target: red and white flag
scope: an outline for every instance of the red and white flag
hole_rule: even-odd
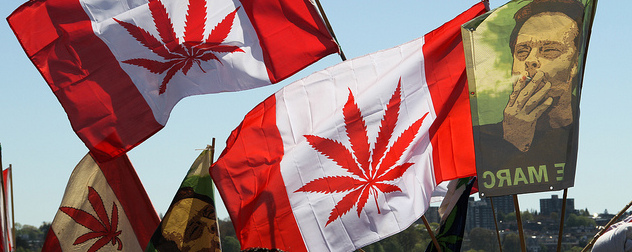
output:
[[[70,178],[59,209],[47,234],[42,251],[144,251],[149,242],[151,236],[159,224],[160,220],[127,156],[123,155],[113,160],[101,163],[97,163],[89,153],[78,163]]]
[[[326,55],[338,52],[338,47],[327,30],[313,4],[308,0],[149,0],[32,0],[19,7],[7,19],[27,55],[40,72],[65,109],[74,130],[98,160],[106,160],[126,152],[164,127],[172,109],[180,99],[192,95],[249,89],[275,83],[293,74]]]
[[[246,115],[241,125],[233,131],[221,156],[209,169],[227,208],[243,249],[254,247],[277,248],[286,251],[351,251],[392,235],[408,227],[426,211],[434,188],[441,181],[475,175],[473,142],[460,25],[485,11],[484,3],[480,3],[439,28],[421,38],[397,47],[347,61],[311,75],[287,86],[265,100]]]
[[[9,209],[7,208],[8,204],[8,200],[6,196],[6,182],[4,179],[4,173],[3,171],[2,182],[2,186],[0,196],[0,251],[4,252],[7,251],[11,251],[10,240],[10,234],[8,231],[9,223],[9,219],[7,218],[8,214],[7,213]],[[0,159],[0,167],[2,165]]]
[[[9,168],[4,169],[2,172],[4,198],[3,207],[4,215],[3,215],[5,226],[3,231],[4,237],[3,237],[6,242],[7,251],[15,251],[15,244],[13,230],[14,225],[13,220],[13,195],[12,172],[12,168],[10,164]]]

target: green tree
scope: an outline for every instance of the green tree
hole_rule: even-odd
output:
[[[43,222],[41,226],[38,228],[44,235],[45,237],[47,233],[51,226],[51,223],[49,222]]]
[[[536,218],[534,218],[534,214],[528,211],[523,211],[521,214],[522,221],[524,222],[528,221],[532,221]]]
[[[233,226],[232,222],[229,218],[223,219],[225,220],[218,219],[219,230],[220,232],[220,236],[229,236],[236,237],[236,233]]]
[[[565,249],[564,252],[581,252],[583,249],[583,247],[574,246],[568,249]]]
[[[514,221],[516,220],[516,216],[515,212],[510,212],[512,213],[505,214],[503,219],[506,221]]]
[[[236,236],[236,233],[233,226],[232,222],[229,217],[223,220],[218,219],[220,238],[221,243],[222,251],[227,252],[239,252],[241,246],[239,241]]]
[[[240,244],[236,237],[232,236],[221,236],[221,241],[222,251],[227,252],[239,252],[240,250]]]
[[[417,244],[421,244],[424,237],[422,237],[422,233],[419,225],[412,225],[412,226],[401,232],[396,235],[397,240],[401,244],[403,251],[414,251],[414,249]],[[429,237],[426,232],[426,237]]]
[[[50,223],[44,223],[38,228],[34,226],[28,225],[23,225],[19,223],[15,223],[15,234],[16,238],[15,241],[16,251],[23,252],[32,252],[41,251],[44,239],[47,231],[50,226]]]
[[[372,244],[363,248],[364,251],[367,252],[386,252],[380,243],[375,243],[373,244]]]
[[[503,251],[521,251],[520,243],[520,239],[518,235],[514,233],[510,233],[505,235],[502,243],[503,249]]]
[[[528,211],[525,211],[521,212],[521,218],[523,222],[529,221],[533,221],[535,218],[534,213],[532,213]],[[517,221],[516,213],[514,212],[510,212],[512,213],[509,213],[504,216],[504,220],[509,221]]]
[[[407,229],[399,233],[385,239],[366,246],[362,248],[365,252],[379,252],[386,251],[391,252],[406,251],[404,252],[413,251],[424,251],[431,241],[430,236],[423,225],[419,225],[413,224]],[[431,223],[431,228],[437,229],[438,223]]]
[[[565,222],[565,226],[570,227],[578,227],[583,226],[588,227],[592,227],[596,226],[596,221],[591,218],[587,216],[579,216],[575,214],[570,214]]]
[[[581,216],[591,216],[590,213],[586,207],[584,210],[579,210]]]
[[[470,248],[474,250],[491,251],[498,251],[498,244],[496,235],[494,231],[482,228],[474,228],[469,232],[470,244]]]
[[[403,247],[399,242],[396,236],[392,236],[388,238],[387,238],[380,242],[385,251],[399,252],[403,252],[405,251]]]

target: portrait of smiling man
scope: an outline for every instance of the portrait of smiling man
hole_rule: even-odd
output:
[[[467,72],[470,88],[477,169],[482,193],[488,192],[488,196],[561,189],[572,186],[577,152],[578,122],[578,104],[587,36],[583,33],[592,20],[586,21],[585,4],[577,0],[515,0],[498,9],[498,11],[464,26],[464,41],[467,58],[474,66]],[[560,185],[560,180],[567,184]]]

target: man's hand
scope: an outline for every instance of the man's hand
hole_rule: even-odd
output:
[[[533,140],[536,123],[545,110],[553,103],[553,98],[546,96],[551,87],[551,83],[547,81],[543,72],[537,71],[530,80],[526,75],[514,83],[514,88],[504,112],[503,129],[504,139],[511,143],[521,151],[524,152],[528,151]]]

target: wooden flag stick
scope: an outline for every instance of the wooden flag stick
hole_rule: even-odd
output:
[[[496,234],[499,247],[500,251],[501,252],[502,252],[502,246],[500,237],[499,233],[498,222],[497,222],[495,210],[493,202],[493,197],[489,197],[491,205],[492,211],[492,213],[496,230]]]
[[[346,56],[345,56],[334,32],[332,26],[331,26],[329,21],[319,0],[315,0],[316,3],[320,13],[327,28],[338,45],[339,49],[339,54],[342,60],[344,61],[346,60]]]
[[[561,248],[563,235],[563,227],[564,225],[566,208],[567,194],[568,188],[564,189],[563,197],[562,208],[560,224],[558,236],[557,252],[561,252]]]
[[[583,252],[589,251],[592,247],[598,238],[613,224],[625,213],[630,206],[632,206],[632,201],[630,201],[624,208],[607,223],[592,239],[582,251]]]
[[[208,147],[210,147],[211,155],[211,165],[214,161],[215,145],[215,139],[213,136],[211,146]]]
[[[522,225],[521,215],[519,206],[517,194],[513,194],[514,204],[516,215],[519,232],[521,249],[522,252],[526,252],[526,247],[524,233]]]
[[[432,240],[434,245],[438,252],[442,252],[442,251],[438,242],[427,220],[423,214],[421,218]]]

